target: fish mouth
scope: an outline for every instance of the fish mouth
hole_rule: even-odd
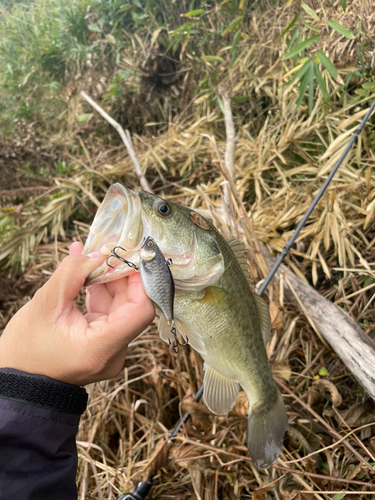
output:
[[[98,210],[93,222],[83,250],[83,255],[98,251],[109,258],[100,266],[93,271],[86,280],[85,286],[112,281],[131,274],[136,271],[125,263],[114,257],[110,257],[113,247],[122,247],[115,250],[119,256],[139,266],[139,254],[143,237],[143,224],[141,214],[141,201],[138,193],[126,188],[117,182],[111,186]]]

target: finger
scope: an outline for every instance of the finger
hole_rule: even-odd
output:
[[[125,277],[120,279],[107,283],[107,288],[112,297],[114,297],[119,294],[124,294],[127,299],[128,285],[128,277]]]
[[[83,244],[79,242],[75,242],[71,244],[69,248],[69,255],[81,255],[83,250]]]
[[[136,274],[129,277],[128,284],[128,301],[119,307],[108,316],[105,324],[98,322],[91,323],[89,327],[92,335],[96,337],[105,337],[107,342],[112,343],[118,348],[127,344],[142,332],[152,321],[155,315],[155,311],[153,303],[144,292],[141,281],[140,276]]]
[[[95,251],[94,253],[86,255],[71,255],[63,259],[58,267],[45,286],[45,290],[50,296],[50,300],[63,306],[68,301],[72,301],[77,295],[84,284],[86,279],[92,271],[98,267],[105,260],[105,256]]]
[[[107,288],[106,284],[98,284],[87,287],[86,292],[86,306],[88,313],[95,313],[108,314],[110,306],[113,300],[113,296],[109,292]]]

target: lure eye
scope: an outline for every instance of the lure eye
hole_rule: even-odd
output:
[[[172,208],[170,204],[167,202],[163,201],[159,203],[156,208],[158,215],[160,215],[164,217],[169,216],[172,212]]]
[[[155,245],[154,244],[152,241],[148,241],[147,245],[150,249],[151,248]]]

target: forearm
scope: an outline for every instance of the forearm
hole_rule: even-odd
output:
[[[75,439],[81,414],[86,407],[87,397],[86,391],[78,387],[62,383],[41,375],[31,375],[11,369],[0,369],[0,500],[36,499],[41,500],[74,500],[77,496],[75,481],[77,464],[77,457]]]

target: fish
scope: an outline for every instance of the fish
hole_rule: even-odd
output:
[[[152,238],[148,237],[141,248],[140,253],[140,271],[143,287],[147,295],[158,307],[166,319],[168,324],[172,324],[174,317],[174,302],[175,288],[172,274],[170,270],[170,266],[165,259],[158,246]]]
[[[177,336],[181,335],[204,359],[204,387],[203,398],[207,406],[214,414],[225,415],[234,407],[241,387],[249,401],[246,438],[249,455],[257,469],[265,469],[271,466],[280,455],[283,437],[288,426],[288,421],[283,399],[273,379],[265,347],[270,338],[271,322],[268,308],[264,300],[253,292],[250,285],[243,243],[235,239],[227,242],[212,223],[193,210],[165,200],[157,195],[128,189],[117,183],[110,187],[92,223],[83,253],[99,251],[108,256],[116,245],[125,249],[124,257],[136,265],[140,263],[141,245],[145,237],[150,236],[156,241],[165,259],[173,259],[172,271],[175,288],[173,310]],[[113,270],[104,263],[92,272],[86,281],[87,285],[106,282],[131,274],[134,270],[121,261],[113,259]],[[159,335],[163,341],[170,343],[173,339],[166,317],[161,314],[158,326]]]

